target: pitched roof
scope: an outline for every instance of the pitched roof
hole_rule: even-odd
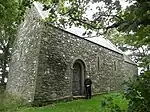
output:
[[[107,48],[111,50],[119,53],[124,55],[124,59],[125,61],[130,63],[135,64],[131,59],[127,56],[119,49],[107,39],[106,39],[102,37],[94,37],[90,38],[85,38],[88,40],[95,43]],[[45,11],[43,11],[43,4],[42,4],[38,2],[35,2],[33,3],[39,13],[39,14],[43,20],[44,19],[47,18],[49,13],[49,10]],[[82,34],[85,32],[81,29],[79,28],[76,28],[72,29],[68,29],[64,30],[67,31],[79,36],[82,37]]]

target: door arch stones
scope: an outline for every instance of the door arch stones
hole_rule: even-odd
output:
[[[74,62],[73,66],[73,70],[72,83],[72,94],[73,96],[77,96],[84,95],[84,86],[85,72],[85,65],[83,61],[79,59],[78,59]]]

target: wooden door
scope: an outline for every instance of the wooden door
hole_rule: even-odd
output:
[[[76,96],[81,95],[81,65],[79,63],[75,63],[73,67],[74,68],[73,71],[73,81],[72,85],[73,83],[72,88],[72,92],[73,96]]]

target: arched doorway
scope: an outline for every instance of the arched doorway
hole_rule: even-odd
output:
[[[73,72],[72,87],[72,95],[75,96],[79,96],[84,94],[84,84],[85,70],[85,65],[82,60],[79,60],[79,59],[75,61],[73,65]]]

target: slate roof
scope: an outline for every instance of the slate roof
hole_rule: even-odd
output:
[[[107,39],[106,39],[102,37],[93,37],[91,38],[85,38],[88,40],[95,43],[105,47],[111,50],[119,53],[124,55],[124,59],[127,63],[128,62],[132,64],[136,64],[127,56],[119,49]],[[48,17],[48,15],[49,11],[47,10],[48,11],[43,11],[43,5],[42,4],[38,2],[35,2],[33,3],[39,13],[39,14],[43,20],[44,19]],[[82,34],[85,32],[81,30],[83,29],[75,28],[74,30],[70,29],[66,29],[65,31],[67,31],[79,36],[82,38]]]

